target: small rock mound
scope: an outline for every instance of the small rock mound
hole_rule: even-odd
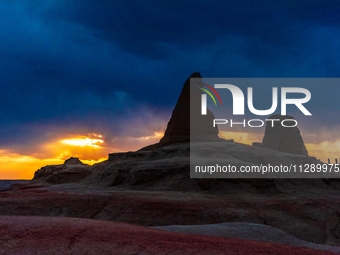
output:
[[[72,157],[68,159],[62,164],[58,165],[51,165],[45,166],[36,171],[34,177],[31,182],[33,184],[41,183],[56,184],[71,183],[80,181],[91,173],[90,166],[81,162],[78,158]]]
[[[79,159],[79,158],[72,157],[68,159],[66,161],[65,159],[64,165],[72,165],[79,164],[83,164]]]

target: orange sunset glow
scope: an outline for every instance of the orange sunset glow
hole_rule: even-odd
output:
[[[83,163],[91,165],[106,160],[109,153],[120,152],[132,150],[136,150],[147,145],[158,142],[163,135],[162,131],[156,131],[148,136],[136,137],[115,138],[111,141],[106,141],[101,134],[73,135],[68,135],[46,143],[42,144],[39,151],[33,151],[28,155],[24,155],[4,149],[0,151],[0,161],[1,165],[0,174],[0,179],[32,179],[35,171],[44,166],[49,165],[63,164],[65,160],[71,157],[78,157]]]
[[[39,150],[30,152],[30,154],[24,155],[5,149],[0,150],[0,161],[1,165],[0,174],[0,179],[32,179],[35,171],[44,166],[49,165],[61,164],[67,159],[71,157],[78,157],[83,163],[91,165],[106,160],[109,153],[129,151],[137,150],[145,146],[158,142],[163,137],[164,131],[152,131],[150,135],[137,137],[118,137],[108,141],[100,134],[95,133],[83,134],[63,135],[51,141],[41,144]],[[340,140],[332,141],[327,140],[320,142],[315,142],[306,140],[305,144],[310,156],[313,156],[327,163],[329,157],[333,163],[335,158],[339,158],[340,144]],[[219,136],[225,139],[232,139],[236,142],[250,145],[254,142],[261,142],[263,137],[262,133],[230,132],[220,131]]]
[[[83,136],[82,137],[78,137],[61,140],[60,142],[64,144],[75,146],[84,147],[89,146],[95,148],[100,148],[100,143],[101,145],[104,141],[100,139],[95,139]],[[103,137],[100,135],[98,135],[98,137]]]

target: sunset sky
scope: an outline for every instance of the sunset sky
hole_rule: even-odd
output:
[[[107,153],[134,150],[158,141],[161,137],[184,82],[192,72],[199,72],[206,77],[340,77],[340,2],[336,0],[316,1],[311,0],[253,1],[249,0],[221,1],[159,1],[53,0],[5,0],[0,2],[0,66],[0,107],[0,179],[31,179],[38,168],[50,164],[59,164],[71,156],[78,157],[85,163],[91,164],[106,159]],[[300,129],[310,155],[323,159],[340,157],[339,112],[340,86],[331,88],[317,87],[313,93],[311,107],[323,118],[314,118],[301,125]],[[239,142],[261,141],[264,130],[251,133],[240,131],[227,134]]]

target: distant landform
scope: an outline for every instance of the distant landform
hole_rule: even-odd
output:
[[[28,180],[0,180],[0,191],[4,190],[11,186],[13,184],[26,184],[30,181]]]

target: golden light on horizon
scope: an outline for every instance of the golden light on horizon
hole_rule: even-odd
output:
[[[262,142],[262,139],[263,135],[261,134],[256,134],[244,132],[235,132],[219,131],[219,136],[220,138],[228,140],[228,139],[232,139],[236,142],[250,145],[254,142]]]
[[[336,158],[339,159],[340,157],[340,139],[338,139],[334,141],[325,141],[318,143],[306,143],[305,145],[308,151],[308,154],[317,158],[326,163],[328,162],[328,159],[330,159],[331,163],[334,163]]]
[[[28,149],[19,153],[18,151],[4,148],[0,149],[0,162],[1,166],[0,173],[0,179],[31,179],[36,171],[40,168],[47,165],[62,164],[67,159],[71,157],[78,157],[83,163],[91,165],[101,162],[107,159],[109,153],[137,150],[145,146],[156,143],[164,136],[164,131],[151,130],[143,136],[134,137],[130,136],[126,137],[117,137],[108,141],[102,135],[93,133],[88,134],[84,133],[62,134],[36,146],[34,150]],[[307,149],[310,156],[314,156],[326,163],[328,158],[334,163],[335,159],[340,157],[340,139],[332,140],[326,137],[320,141],[307,133],[305,143]],[[264,135],[259,133],[233,132],[220,131],[219,136],[224,139],[232,139],[236,142],[250,145],[254,142],[261,142]]]
[[[102,135],[92,134],[86,135],[67,135],[66,137],[57,139],[40,145],[40,147],[30,153],[25,154],[21,154],[4,149],[5,150],[0,150],[0,162],[2,166],[0,170],[0,179],[32,179],[36,171],[42,167],[48,165],[55,165],[62,164],[67,159],[71,157],[77,157],[84,163],[90,165],[101,162],[107,159],[107,155],[110,151],[110,148],[104,146],[104,139],[102,139]]]
[[[104,139],[102,135],[98,134],[90,133],[92,134],[83,135],[75,134],[64,137],[45,145],[46,149],[57,158],[65,160],[70,157],[78,157],[82,161],[87,164],[94,164],[107,159],[107,154],[111,152],[109,147],[105,143]]]
[[[0,171],[0,179],[24,179],[28,180],[33,178],[35,171],[43,166],[57,164],[61,164],[63,161],[57,158],[52,158],[40,159],[33,156],[19,154],[11,152],[4,150],[0,150],[0,162],[2,167]]]
[[[96,139],[84,136],[80,136],[82,137],[77,137],[65,139],[61,140],[60,142],[67,145],[83,147],[89,146],[93,148],[98,148],[102,147],[99,145],[104,143],[105,142],[101,139]]]
[[[53,140],[48,141],[40,145],[33,151],[23,154],[16,153],[15,151],[3,150],[0,149],[0,162],[2,166],[0,170],[0,179],[32,179],[36,170],[44,166],[49,165],[62,164],[67,159],[71,157],[77,157],[84,163],[90,165],[101,162],[107,159],[109,153],[131,150],[134,150],[133,146],[137,147],[137,148],[158,142],[165,132],[155,131],[148,136],[134,137],[127,137],[107,143],[101,134],[89,133],[91,134],[64,134]],[[125,144],[128,148],[124,148]]]

